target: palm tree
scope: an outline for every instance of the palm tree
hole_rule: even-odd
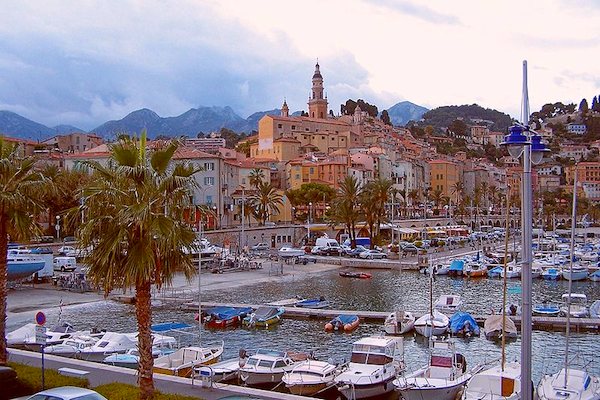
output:
[[[12,240],[26,239],[39,230],[35,222],[35,214],[42,208],[39,201],[43,180],[43,176],[34,171],[35,158],[22,156],[18,145],[7,142],[0,136],[0,365],[7,365],[6,323],[7,291],[7,251],[9,235]]]
[[[461,181],[457,181],[451,188],[451,194],[452,194],[456,196],[456,205],[459,205],[461,202],[465,187],[463,182]]]
[[[444,192],[440,189],[436,189],[432,192],[431,197],[431,198],[435,205],[436,210],[438,213],[439,216],[439,211],[440,205],[444,196],[443,193]]]
[[[260,168],[255,168],[250,171],[249,176],[249,182],[252,187],[257,188],[264,181],[265,177],[263,170]]]
[[[497,186],[494,185],[490,185],[488,191],[492,209],[496,210],[496,207],[499,194],[499,190]]]
[[[375,205],[376,217],[375,234],[379,236],[379,231],[381,223],[387,221],[387,215],[385,211],[386,205],[388,203],[393,185],[393,181],[386,179],[378,178],[376,181],[372,182],[373,186],[373,194]],[[374,245],[373,240],[371,242],[373,247]]]
[[[418,189],[413,189],[409,191],[408,196],[408,197],[410,200],[411,205],[413,209],[413,216],[414,214],[415,205],[418,201],[419,197],[419,193]]]
[[[360,212],[358,208],[361,189],[357,179],[353,176],[346,176],[340,185],[338,192],[338,196],[333,200],[333,204],[328,217],[330,220],[330,224],[340,223],[344,224],[350,236],[352,249],[356,247],[356,224],[360,216]]]
[[[253,209],[254,215],[261,225],[265,225],[266,221],[268,220],[269,216],[279,212],[279,206],[283,206],[283,197],[272,184],[263,182],[262,181],[258,183],[257,192],[252,194],[249,199],[249,202]]]
[[[86,218],[79,231],[79,238],[82,246],[91,248],[91,253],[86,259],[91,280],[104,290],[105,296],[114,289],[136,287],[136,315],[138,330],[138,346],[140,357],[138,372],[141,399],[151,399],[154,393],[151,324],[151,290],[153,283],[159,289],[165,284],[169,284],[176,271],[182,271],[188,280],[196,273],[196,269],[184,249],[194,247],[195,233],[184,220],[184,213],[190,208],[190,194],[196,186],[194,175],[197,171],[192,166],[182,163],[172,164],[173,156],[179,146],[177,141],[163,143],[150,154],[146,154],[146,135],[143,131],[139,141],[123,135],[110,148],[111,160],[107,166],[91,161],[86,163],[96,178],[83,191],[86,200],[74,213],[85,212]]]
[[[362,190],[359,198],[362,214],[369,229],[370,247],[374,248],[375,227],[379,217],[379,203],[377,197],[377,190],[375,182],[369,182]]]
[[[484,181],[480,183],[480,187],[482,199],[483,206],[487,214],[487,210],[489,210],[488,204],[489,195],[489,191],[488,193],[489,186],[488,182]]]

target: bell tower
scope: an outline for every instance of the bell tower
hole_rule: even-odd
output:
[[[312,93],[308,100],[309,116],[311,118],[316,118],[323,119],[327,118],[328,108],[328,101],[326,95],[324,95],[323,78],[320,72],[320,67],[318,61],[315,67],[315,71],[312,78]]]

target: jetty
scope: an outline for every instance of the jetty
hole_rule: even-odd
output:
[[[264,304],[202,302],[202,309],[225,306],[228,307],[251,307],[255,309],[261,306],[269,305],[276,306],[284,306],[285,312],[281,317],[291,319],[306,319],[329,320],[339,315],[358,315],[361,320],[372,323],[383,323],[390,312],[326,309],[314,309],[292,306],[298,299],[292,298]],[[567,319],[563,317],[532,316],[533,329],[549,331],[561,331],[565,329]],[[596,332],[600,333],[600,319],[594,318],[570,318],[569,323],[573,332]],[[182,305],[182,309],[190,311],[198,311],[198,302],[190,302]],[[483,326],[484,322],[490,315],[472,315],[480,326]],[[520,328],[521,320],[521,315],[506,315]],[[424,313],[413,313],[417,319]]]

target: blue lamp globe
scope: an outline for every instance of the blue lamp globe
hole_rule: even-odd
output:
[[[510,127],[510,134],[505,137],[505,141],[501,143],[502,146],[506,146],[510,155],[515,158],[519,158],[521,155],[526,145],[530,144],[527,137],[523,133],[524,130],[522,126],[515,125]]]
[[[538,164],[542,161],[544,154],[551,152],[544,143],[541,142],[542,138],[538,135],[534,135],[531,139],[531,162],[534,164]]]

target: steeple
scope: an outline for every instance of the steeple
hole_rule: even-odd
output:
[[[322,119],[327,118],[328,108],[328,100],[324,95],[323,78],[320,72],[320,67],[318,61],[317,61],[312,79],[312,95],[309,99],[308,103],[309,109],[309,117],[314,118],[320,118]]]
[[[289,109],[286,101],[284,98],[284,100],[281,111],[281,116],[284,117],[289,117]]]

